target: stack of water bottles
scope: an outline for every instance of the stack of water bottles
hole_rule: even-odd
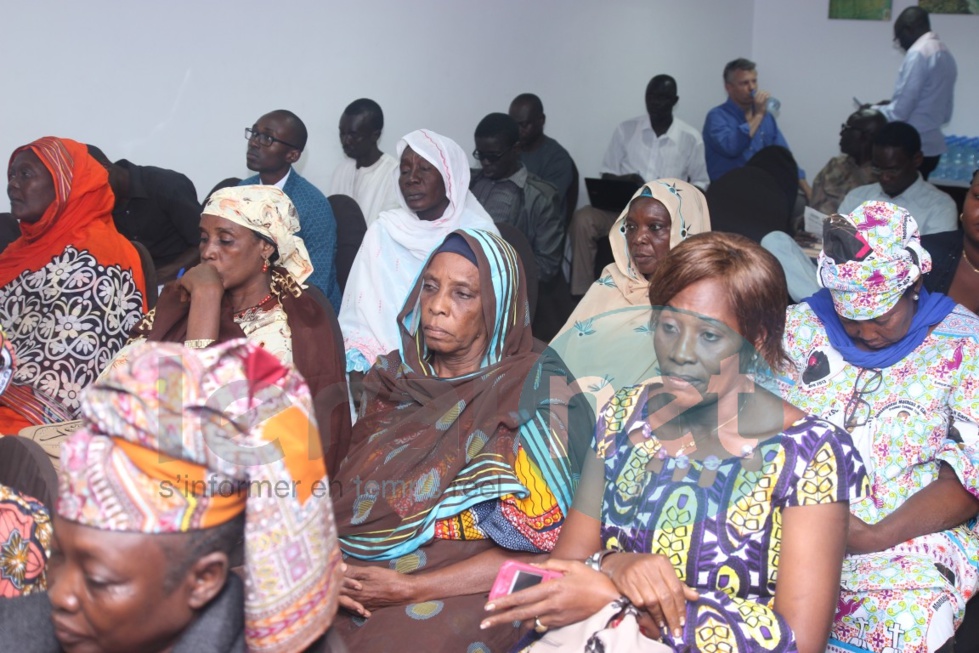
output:
[[[979,166],[979,137],[971,137],[950,135],[946,137],[947,150],[940,160],[938,167],[931,173],[930,180],[938,180],[954,182],[960,182],[966,185],[970,183],[974,172]]]

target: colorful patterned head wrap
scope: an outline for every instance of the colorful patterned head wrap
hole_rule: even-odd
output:
[[[301,650],[327,630],[336,611],[340,561],[328,484],[308,388],[299,375],[258,346],[237,340],[197,351],[168,343],[146,343],[133,349],[127,361],[85,391],[82,408],[85,425],[69,437],[62,449],[57,512],[63,518],[103,530],[169,533],[207,528],[229,521],[244,510],[246,567],[245,635],[249,651],[283,652]]]
[[[313,267],[303,240],[294,234],[301,230],[297,210],[288,197],[278,187],[263,185],[250,185],[225,188],[213,193],[204,208],[203,213],[223,218],[250,229],[275,244],[279,255],[276,264],[286,269],[301,284],[313,273]]]
[[[824,223],[823,248],[818,258],[818,274],[820,285],[830,291],[835,309],[839,316],[853,320],[869,320],[880,316],[893,308],[904,292],[931,268],[931,257],[921,244],[917,225],[913,217],[904,209],[891,203],[876,201],[864,203],[847,216],[833,215]]]

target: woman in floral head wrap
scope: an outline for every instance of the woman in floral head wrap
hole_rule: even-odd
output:
[[[304,283],[313,270],[303,240],[294,234],[299,230],[298,213],[289,198],[278,188],[270,186],[243,186],[221,189],[210,196],[201,218],[200,263],[162,291],[157,307],[136,328],[137,340],[181,342],[194,349],[244,336],[277,356],[283,363],[296,366],[311,388],[329,470],[334,470],[344,455],[350,429],[342,340],[336,318]],[[112,365],[125,363],[125,350]]]
[[[931,269],[931,257],[921,245],[916,222],[906,210],[885,202],[866,202],[848,216],[831,215],[824,225],[824,247],[817,262],[822,290],[788,311],[785,345],[794,364],[783,384],[789,402],[850,431],[870,477],[870,494],[852,504],[841,596],[829,650],[882,650],[889,647],[911,651],[935,651],[948,643],[963,618],[966,602],[979,586],[979,570],[973,565],[979,554],[979,537],[966,524],[979,510],[979,319],[947,297],[924,289],[921,276]]]
[[[294,370],[254,344],[241,340],[198,351],[172,344],[140,344],[131,350],[129,359],[83,393],[83,428],[73,433],[62,448],[47,591],[0,603],[0,630],[6,635],[2,646],[25,624],[32,626],[30,642],[18,641],[18,650],[172,653],[292,653],[305,650],[323,636],[335,616],[342,564],[328,490],[328,482],[307,385]],[[244,537],[243,580],[230,571],[230,554]]]

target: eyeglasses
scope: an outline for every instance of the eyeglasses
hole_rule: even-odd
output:
[[[855,381],[853,393],[846,406],[844,413],[844,426],[848,431],[866,424],[870,417],[871,411],[871,405],[862,396],[874,393],[880,388],[883,376],[881,370],[873,369],[861,369]]]
[[[485,161],[492,164],[498,161],[514,148],[510,147],[503,151],[498,153],[484,152],[476,149],[471,153],[474,159],[481,162]]]
[[[251,141],[255,139],[260,146],[266,147],[270,147],[277,142],[295,149],[302,149],[298,146],[264,133],[259,132],[251,128],[245,128],[244,133],[246,140]]]

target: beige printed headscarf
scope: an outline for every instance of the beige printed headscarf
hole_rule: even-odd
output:
[[[295,235],[300,228],[297,210],[286,194],[276,187],[263,185],[247,185],[221,189],[212,194],[204,208],[203,214],[212,215],[226,219],[254,231],[274,243],[278,252],[278,259],[274,264],[282,267],[301,284],[313,273],[313,266],[302,238]]]

